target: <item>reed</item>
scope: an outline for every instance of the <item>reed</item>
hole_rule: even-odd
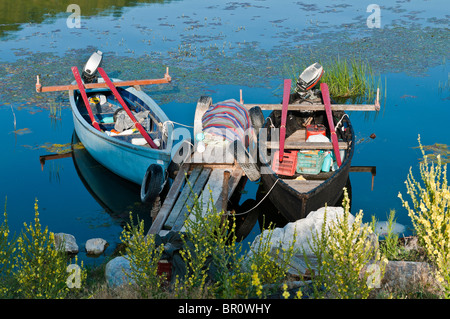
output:
[[[320,81],[322,83],[327,83],[328,85],[331,97],[337,102],[342,103],[349,101],[352,103],[373,103],[376,96],[377,88],[382,88],[381,77],[376,76],[369,63],[361,59],[354,58],[348,59],[342,59],[339,57],[325,61],[317,60],[324,67],[324,73]],[[307,63],[303,61],[298,65],[294,63],[289,72],[293,81],[294,88],[299,75],[306,67],[317,61],[310,61]]]

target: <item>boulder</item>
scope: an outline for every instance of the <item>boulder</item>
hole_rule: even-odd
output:
[[[87,254],[92,255],[99,255],[103,253],[107,247],[109,243],[105,240],[101,238],[92,238],[87,241],[85,245],[86,250]]]
[[[290,264],[291,268],[289,271],[292,275],[297,275],[300,273],[305,273],[307,269],[303,253],[304,252],[312,265],[314,265],[315,257],[312,252],[309,244],[313,237],[313,234],[320,234],[324,223],[325,209],[327,214],[327,225],[329,225],[344,215],[344,209],[341,207],[324,207],[314,211],[310,212],[307,217],[287,224],[282,228],[275,228],[273,231],[270,243],[272,252],[274,255],[277,248],[289,248],[294,238],[294,234],[296,237],[296,241],[294,248],[297,252],[293,257]],[[252,250],[257,251],[262,236],[267,238],[267,229],[264,232],[256,237],[252,244]],[[352,214],[349,214],[349,225],[351,225],[355,218]],[[277,257],[281,259],[281,255]]]
[[[74,236],[70,234],[62,233],[58,233],[54,234],[55,245],[57,249],[60,249],[70,254],[76,254],[79,252],[79,248],[76,242],[76,240]]]
[[[440,285],[435,276],[434,268],[429,264],[425,262],[403,261],[389,261],[386,266],[384,277],[381,281],[381,289],[388,291],[424,291],[433,293],[437,293],[441,290]]]
[[[126,275],[131,273],[130,263],[125,257],[121,256],[115,258],[111,260],[106,264],[105,271],[105,277],[108,287],[118,287],[129,283],[129,279]]]
[[[375,224],[375,233],[379,235],[380,237],[384,237],[388,235],[388,231],[389,223],[388,221],[380,221]],[[405,226],[399,223],[393,222],[391,228],[392,226],[391,232],[396,235],[402,235],[405,231]]]

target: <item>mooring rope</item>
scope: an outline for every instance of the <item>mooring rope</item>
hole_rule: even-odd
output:
[[[230,216],[238,216],[247,214],[256,208],[263,202],[273,189],[280,179],[278,177],[277,179],[265,196],[259,201],[259,203],[252,208],[244,212],[238,213],[236,213],[232,214],[227,212],[225,215]]]

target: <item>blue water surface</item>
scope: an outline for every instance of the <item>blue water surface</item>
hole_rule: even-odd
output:
[[[357,143],[352,165],[378,167],[372,191],[370,173],[351,173],[353,214],[363,209],[365,221],[370,221],[373,215],[382,222],[393,208],[399,223],[407,226],[407,233],[411,233],[411,223],[397,195],[400,191],[407,199],[405,183],[410,167],[417,178],[421,154],[417,148],[419,133],[423,145],[450,144],[450,136],[447,130],[450,114],[449,91],[449,16],[447,0],[378,1],[381,8],[381,29],[372,29],[367,26],[369,1],[286,1],[264,0],[243,3],[224,1],[181,0],[156,3],[133,2],[123,7],[106,6],[87,14],[81,1],[81,28],[68,28],[67,21],[69,14],[65,10],[34,20],[19,20],[13,23],[0,15],[0,25],[11,27],[2,34],[0,49],[0,115],[2,155],[0,159],[0,202],[7,202],[6,209],[11,230],[17,232],[34,219],[34,202],[38,201],[41,223],[53,231],[73,234],[79,243],[81,259],[95,264],[111,253],[115,248],[129,211],[138,211],[142,218],[148,218],[149,211],[142,207],[137,208],[138,196],[132,195],[136,188],[109,175],[86,155],[81,153],[83,173],[78,172],[73,157],[47,161],[42,170],[39,157],[50,153],[43,145],[71,143],[74,131],[67,93],[49,93],[40,100],[34,92],[35,74],[41,74],[46,85],[66,84],[71,79],[70,66],[81,65],[95,49],[105,51],[105,63],[108,73],[132,79],[138,77],[160,77],[165,67],[169,65],[174,81],[168,88],[145,88],[161,105],[171,120],[192,126],[196,102],[200,95],[210,95],[215,102],[231,98],[239,99],[239,90],[243,90],[245,103],[280,103],[282,78],[290,75],[284,70],[294,58],[301,59],[303,55],[335,58],[355,55],[370,61],[381,80],[383,100],[379,114],[349,113],[355,131]],[[104,256],[96,259],[86,257],[83,250],[86,239],[100,237],[111,243]],[[249,182],[241,201],[256,196],[257,185]],[[104,193],[114,199],[111,210],[102,198]],[[48,101],[58,106],[58,114],[53,116]],[[259,230],[256,226],[247,240],[251,240]],[[152,63],[161,64],[161,69],[154,70]]]

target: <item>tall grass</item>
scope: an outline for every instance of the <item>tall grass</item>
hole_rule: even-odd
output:
[[[339,57],[324,61],[309,61],[309,63],[303,62],[292,65],[288,71],[293,81],[294,88],[299,76],[303,71],[307,67],[315,62],[319,62],[324,68],[324,73],[319,83],[327,83],[329,88],[330,94],[335,101],[342,102],[349,101],[353,103],[373,103],[377,92],[377,88],[382,88],[381,77],[376,76],[369,63],[360,59],[352,58],[348,60]]]

